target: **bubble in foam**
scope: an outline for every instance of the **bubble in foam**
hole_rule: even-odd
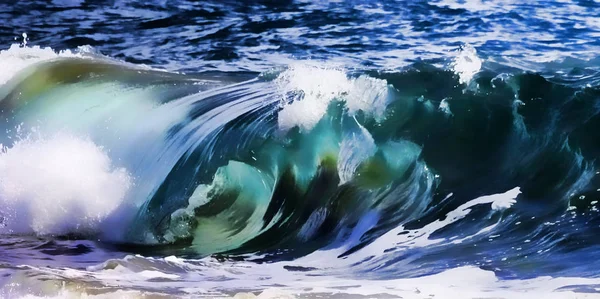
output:
[[[9,234],[36,234],[40,235],[89,234],[99,233],[102,222],[121,205],[132,182],[131,178],[126,169],[113,166],[109,156],[89,139],[76,137],[65,133],[59,133],[49,137],[26,138],[18,141],[10,148],[4,147],[0,152],[0,205],[0,214],[2,221],[0,228],[0,233]]]

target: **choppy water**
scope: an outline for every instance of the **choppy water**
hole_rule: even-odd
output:
[[[1,297],[102,297],[199,298],[457,298],[600,298],[599,194],[600,113],[600,3],[593,1],[540,1],[531,3],[474,1],[380,1],[278,1],[226,2],[112,1],[96,2],[63,0],[0,4],[0,132],[0,267]]]

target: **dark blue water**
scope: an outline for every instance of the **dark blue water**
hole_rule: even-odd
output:
[[[3,297],[87,295],[125,296],[116,289],[134,292],[132,296],[220,297],[273,288],[295,297],[426,298],[431,294],[441,298],[529,298],[532,294],[552,298],[598,298],[600,238],[600,167],[597,160],[600,149],[600,2],[594,1],[361,1],[59,1],[0,3],[0,64],[6,71],[0,78],[0,166],[1,264]]]
[[[217,70],[258,72],[278,64],[286,64],[291,59],[309,59],[335,61],[353,67],[380,69],[392,69],[422,60],[442,62],[454,51],[466,43],[476,47],[480,55],[494,62],[534,68],[539,61],[589,60],[597,57],[599,24],[598,15],[599,3],[595,1],[538,1],[531,3],[505,1],[302,1],[66,1],[32,1],[0,4],[0,17],[5,21],[0,28],[0,35],[6,47],[16,39],[20,40],[22,31],[28,33],[31,43],[58,49],[71,49],[88,44],[105,55],[134,63],[141,63],[177,71],[200,71]]]

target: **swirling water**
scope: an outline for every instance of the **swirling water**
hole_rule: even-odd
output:
[[[541,1],[524,4],[514,1],[378,1],[202,1],[83,1],[56,0],[0,4],[0,34],[2,38],[0,86],[0,217],[0,264],[2,297],[138,297],[385,298],[530,298],[533,294],[550,298],[599,298],[599,210],[600,180],[598,123],[600,107],[600,3],[593,1]]]

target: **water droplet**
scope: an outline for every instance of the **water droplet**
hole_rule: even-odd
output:
[[[22,45],[24,48],[27,44],[28,37],[27,33],[23,32],[25,33],[22,33],[23,41]]]

